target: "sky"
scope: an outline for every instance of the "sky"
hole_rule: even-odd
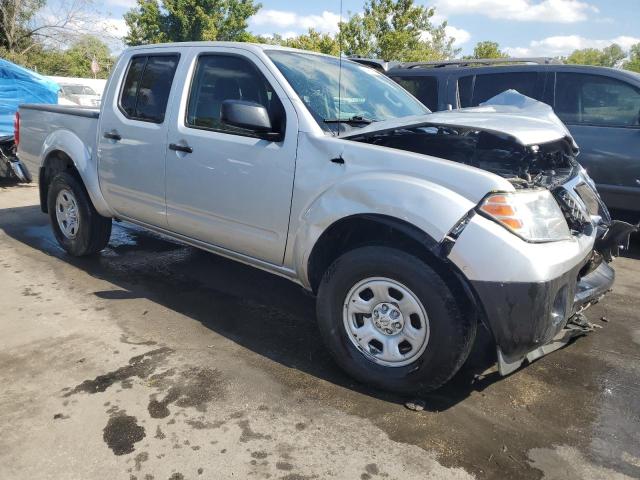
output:
[[[434,19],[437,23],[448,21],[447,33],[456,39],[456,46],[462,49],[462,54],[471,53],[476,42],[487,40],[497,41],[503,50],[514,56],[548,56],[567,55],[575,49],[590,47],[601,48],[617,41],[625,50],[632,44],[640,42],[640,0],[416,0],[417,4],[437,8]],[[261,0],[262,8],[249,22],[249,31],[258,34],[280,34],[286,37],[303,33],[310,27],[323,32],[335,33],[340,16],[340,0],[313,1],[297,0]],[[100,15],[104,18],[100,21],[117,37],[125,34],[127,29],[121,16],[135,4],[135,0],[106,0]],[[365,0],[343,0],[343,19],[361,11]]]

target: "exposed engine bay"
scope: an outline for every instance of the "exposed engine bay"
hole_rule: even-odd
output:
[[[517,188],[545,187],[550,189],[564,183],[576,173],[579,167],[575,158],[577,151],[568,137],[543,145],[524,146],[508,135],[471,128],[436,125],[425,125],[419,127],[394,130],[353,137],[352,140],[433,156],[461,163],[486,170],[506,178]]]
[[[547,188],[553,193],[564,214],[570,229],[574,234],[590,234],[593,228],[598,228],[595,257],[587,269],[597,266],[603,258],[609,262],[629,245],[629,236],[637,227],[618,221],[613,221],[593,185],[586,178],[576,158],[578,150],[569,137],[542,144],[525,146],[509,135],[470,127],[460,127],[448,125],[424,124],[414,127],[405,127],[351,136],[351,140],[442,158],[482,169],[504,177],[518,189],[537,188]]]

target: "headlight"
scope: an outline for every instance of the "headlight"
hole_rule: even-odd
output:
[[[524,191],[513,193],[499,193],[488,196],[479,206],[479,211],[527,241],[534,242],[547,242],[565,239],[570,237],[569,228],[562,212],[556,201],[548,190],[536,190],[532,191]]]

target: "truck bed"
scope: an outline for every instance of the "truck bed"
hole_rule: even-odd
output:
[[[28,171],[33,181],[38,182],[40,165],[46,152],[55,147],[56,143],[64,137],[64,142],[66,146],[75,144],[80,148],[87,148],[83,155],[88,162],[94,155],[96,143],[99,113],[99,109],[95,108],[41,104],[24,104],[19,107],[20,121],[20,159]],[[77,137],[76,141],[69,141],[71,137]]]

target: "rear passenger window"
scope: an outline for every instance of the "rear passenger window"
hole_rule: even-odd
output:
[[[120,109],[128,118],[156,123],[160,123],[164,121],[169,94],[179,59],[179,55],[157,55],[133,57],[130,63],[120,96]]]
[[[469,102],[468,97],[464,100],[468,105],[462,104],[463,99],[461,93],[461,101],[462,106],[477,106],[482,103],[507,90],[513,89],[526,96],[539,100],[537,84],[538,76],[537,72],[517,72],[513,73],[484,74],[476,75],[471,101]],[[463,77],[459,82],[465,82],[467,86],[472,83],[473,76],[469,77]]]
[[[240,57],[229,55],[203,55],[199,57],[189,96],[186,119],[187,126],[246,136],[256,136],[248,130],[226,124],[221,121],[221,105],[226,100],[242,100],[260,104],[267,109],[273,126],[277,130],[284,133],[285,125],[285,114],[283,105],[269,83],[257,68],[249,61]]]
[[[618,126],[627,127],[640,125],[640,89],[618,80],[604,76],[572,73],[558,73],[556,81],[556,96],[555,109],[558,116],[566,123],[605,126]]]
[[[135,111],[136,101],[140,77],[144,69],[146,61],[146,57],[134,57],[130,62],[128,71],[122,89],[120,101],[120,106],[126,116],[131,117],[135,116]]]
[[[438,111],[438,83],[436,78],[428,77],[393,77],[394,82],[395,81],[408,91],[425,105],[432,111]]]

